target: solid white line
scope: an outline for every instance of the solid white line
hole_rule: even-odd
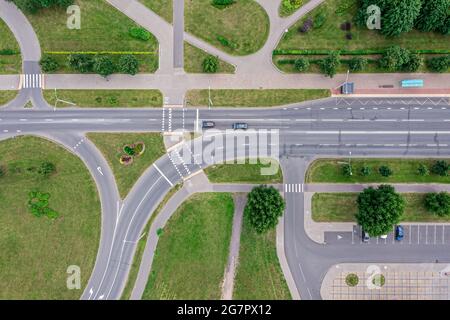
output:
[[[301,266],[299,262],[298,266],[299,264],[299,268],[304,282],[306,282],[306,279]]]
[[[168,183],[173,187],[173,183],[167,178],[161,170],[157,167],[155,163],[153,163],[153,165],[155,168]]]

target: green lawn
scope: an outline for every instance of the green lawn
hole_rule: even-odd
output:
[[[208,55],[206,52],[185,42],[184,47],[184,68],[186,72],[191,73],[203,73],[203,69],[202,64],[204,60]],[[219,59],[219,65],[217,73],[234,73],[235,69],[234,66]]]
[[[173,19],[173,0],[138,0],[145,5],[150,9],[170,23],[172,23]]]
[[[230,89],[218,89],[214,90],[211,90],[211,99],[214,107],[266,107],[277,106],[317,99],[329,97],[330,95],[330,90],[314,89]],[[186,94],[186,98],[188,101],[188,105],[195,106],[208,106],[208,96],[209,94],[207,89],[203,89],[201,90],[189,90]]]
[[[315,193],[312,199],[312,217],[315,222],[355,222],[355,217],[354,217],[358,210],[356,201],[358,194],[356,193]],[[404,222],[450,222],[450,217],[441,217],[429,212],[424,206],[424,198],[426,194],[422,193],[404,193],[402,195],[406,203],[404,214],[402,220]]]
[[[162,107],[162,93],[158,90],[60,90],[56,92],[58,99],[70,102],[75,103],[77,107]],[[44,97],[50,105],[54,106],[56,101],[55,92],[54,90],[44,90]],[[66,103],[58,102],[57,107],[72,107],[72,105]]]
[[[137,244],[136,251],[130,269],[127,282],[121,297],[122,300],[129,300],[136,281],[139,270],[141,263],[150,229],[153,222],[163,208],[170,199],[178,190],[182,188],[182,183],[179,183],[170,190],[166,195],[152,214],[151,217],[145,227],[143,233],[143,235],[140,239]]]
[[[0,90],[0,106],[1,106],[9,102],[10,101],[15,98],[18,93],[18,91],[14,90],[8,90],[4,91]]]
[[[410,32],[394,38],[388,38],[382,35],[377,30],[370,30],[365,27],[358,27],[353,22],[353,18],[358,10],[357,0],[327,0],[293,25],[283,37],[276,49],[329,50],[349,50],[370,49],[377,50],[384,49],[393,45],[399,45],[406,48],[414,50],[427,49],[450,49],[450,44],[449,37],[438,33],[425,33],[414,30]],[[306,19],[310,18],[314,20],[319,14],[323,14],[327,17],[325,23],[319,28],[314,28],[305,34],[298,31]],[[294,64],[280,64],[276,62],[285,59],[295,59],[301,56],[289,55],[285,56],[281,55],[274,55],[274,61],[280,69],[285,72],[299,72],[294,69]],[[349,32],[340,30],[341,23],[352,22],[352,28],[350,32],[352,35],[352,40],[347,40],[345,36]],[[361,72],[387,72],[379,68],[378,63],[371,63]],[[320,68],[314,63],[307,72],[320,72]],[[338,72],[346,72],[349,66],[343,63],[339,69],[338,67]],[[374,56],[365,56],[369,59],[375,60],[380,57],[376,55]],[[323,58],[325,56],[306,56],[313,59]],[[426,72],[427,69],[425,65],[417,72]],[[348,6],[350,8],[342,11],[344,13],[339,13],[340,9]],[[341,58],[350,59],[350,56],[344,56]]]
[[[263,164],[259,162],[256,164],[249,164],[248,161],[244,164],[222,164],[210,166],[204,170],[210,181],[214,183],[259,183],[263,184],[282,183],[283,179],[281,167],[279,167],[277,173],[274,175],[261,175],[261,169],[265,167],[269,168],[270,164]]]
[[[146,169],[166,152],[161,134],[157,133],[87,133],[88,139],[92,141],[103,154],[111,167],[115,177],[121,197],[124,199],[132,187]],[[120,156],[124,154],[123,147],[127,144],[131,144],[144,141],[145,145],[145,152],[140,156],[134,158],[132,165],[122,165],[119,161]]]
[[[211,5],[211,0],[185,0],[185,25],[186,31],[233,55],[247,55],[258,51],[264,44],[267,39],[269,31],[269,20],[266,12],[256,1],[250,0],[240,0],[225,8],[219,9]],[[218,39],[218,37],[223,37],[231,44],[224,46]]]
[[[100,237],[101,219],[101,207],[95,183],[81,160],[58,145],[40,138],[27,136],[10,139],[0,142],[0,166],[7,172],[0,180],[0,200],[2,204],[0,212],[0,299],[79,299],[88,281],[95,262]],[[54,221],[45,216],[36,217],[29,212],[28,203],[28,192],[35,191],[50,193],[49,206],[60,214]],[[81,290],[68,290],[66,286],[67,268],[71,265],[78,265],[81,270]],[[51,161],[56,167],[56,172],[47,178],[41,177],[35,170],[44,161]]]
[[[21,66],[22,68],[21,60],[20,49],[18,44],[13,34],[8,27],[4,21],[0,18],[0,52],[7,49],[14,50],[17,54],[9,55],[4,55],[0,54],[0,74],[17,74],[21,72]]]
[[[220,300],[222,283],[229,252],[229,246],[231,235],[234,204],[231,194],[225,193],[206,193],[194,195],[181,205],[167,223],[159,240],[153,261],[152,268],[142,299],[152,299],[172,300],[176,299],[197,300]]]
[[[276,231],[272,230],[264,234],[259,234],[255,232],[247,220],[244,218],[241,236],[239,259],[234,286],[233,299],[240,300],[290,300],[291,296],[283,275],[278,259],[276,248]]]
[[[135,55],[141,61],[141,72],[154,72],[158,66],[158,57],[157,53],[158,43],[154,36],[148,41],[142,41],[132,38],[129,34],[129,28],[138,26],[133,21],[103,0],[75,0],[75,3],[81,7],[81,30],[69,30],[66,25],[67,15],[65,10],[59,9],[48,9],[41,11],[37,14],[26,14],[38,36],[43,52],[78,52],[82,51],[97,52],[101,51],[116,52],[148,52],[153,54],[147,55]],[[66,64],[67,55],[52,54],[62,65]],[[65,67],[59,72],[70,72],[69,68]]]
[[[418,169],[420,164],[426,164],[430,169],[436,159],[376,159],[372,158],[362,159],[351,159],[351,163],[353,170],[353,175],[349,177],[343,174],[343,165],[348,163],[348,159],[342,159],[320,159],[313,162],[308,169],[306,176],[306,183],[372,183],[376,182],[385,183],[450,183],[450,176],[440,176],[433,174],[426,176],[422,176],[418,174]],[[378,169],[381,165],[388,165],[394,172],[392,176],[388,178],[383,177],[379,174]],[[363,176],[360,169],[364,166],[370,166],[372,173],[368,176]]]

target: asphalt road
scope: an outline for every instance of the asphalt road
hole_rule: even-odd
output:
[[[191,131],[203,120],[214,120],[218,128],[227,129],[234,122],[249,122],[250,128],[267,129],[278,129],[280,134],[279,151],[285,176],[285,183],[302,183],[307,160],[316,155],[361,155],[408,156],[419,155],[434,156],[450,154],[450,130],[446,120],[450,118],[450,106],[444,102],[438,103],[434,100],[417,102],[406,105],[399,101],[387,100],[383,103],[371,103],[366,100],[353,101],[352,106],[340,105],[334,98],[317,102],[294,105],[288,108],[262,109],[200,109],[197,116],[197,109],[173,109],[169,121],[167,109],[58,109],[6,110],[0,111],[0,132],[5,135],[32,134],[47,136],[64,145],[83,159],[94,177],[100,192],[103,212],[102,227],[102,239],[95,267],[82,299],[119,299],[125,284],[137,242],[151,213],[173,185],[220,158],[217,151],[212,159],[203,157],[196,151],[203,142],[196,139],[189,148],[176,148],[160,159],[144,173],[126,199],[120,201],[111,172],[101,154],[83,136],[84,132],[99,131],[141,131],[166,132],[184,128]],[[406,248],[384,247],[362,248],[345,244],[324,246],[313,243],[303,231],[303,193],[286,193],[285,249],[290,268],[303,299],[319,297],[321,279],[330,265],[340,262],[366,262],[370,261],[413,262],[447,261],[449,258],[445,247],[421,247],[413,246]],[[244,141],[243,145],[247,151],[253,147]],[[228,156],[224,147],[223,156]]]

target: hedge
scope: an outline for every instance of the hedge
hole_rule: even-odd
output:
[[[304,49],[306,50],[298,49],[278,49],[273,51],[273,55],[328,55],[335,50],[312,50]],[[386,49],[364,49],[360,50],[341,50],[339,51],[341,55],[368,55],[381,54],[385,53]],[[409,50],[413,53],[424,54],[450,54],[450,50],[446,49],[424,49],[422,50]]]
[[[11,49],[0,49],[0,55],[14,55],[19,54],[19,52],[15,50]]]

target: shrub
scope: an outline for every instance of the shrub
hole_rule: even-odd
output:
[[[119,62],[119,71],[126,74],[135,75],[139,70],[139,62],[135,56],[133,55],[124,55],[120,57]]]
[[[221,7],[225,7],[233,4],[236,2],[233,0],[212,0],[212,5],[216,6],[220,8]]]
[[[100,75],[104,77],[106,77],[115,72],[115,67],[112,61],[109,57],[105,56],[98,56],[94,59],[93,70],[93,71]]]
[[[393,175],[393,171],[392,170],[389,166],[383,165],[384,166],[380,166],[379,171],[380,174],[384,177],[388,177],[392,175]]]
[[[345,31],[349,31],[351,30],[351,26],[352,26],[350,22],[344,22],[346,23],[342,23],[340,26],[341,30]]]
[[[359,278],[356,274],[352,273],[351,273],[347,275],[345,279],[346,284],[351,287],[355,287],[359,282]]]
[[[354,72],[359,71],[361,71],[365,69],[368,63],[368,60],[364,58],[356,57],[353,58],[348,61],[348,62],[350,70]]]
[[[327,17],[326,13],[322,11],[323,12],[320,12],[314,17],[313,26],[314,29],[318,29],[323,26],[327,19]]]
[[[307,18],[303,23],[301,27],[299,28],[299,32],[304,33],[308,32],[312,27],[313,26],[313,22],[311,18]]]
[[[406,71],[413,72],[414,72],[418,71],[423,64],[424,60],[422,56],[418,54],[410,54],[408,63],[406,63],[404,67]]]
[[[93,68],[94,61],[90,55],[82,54],[70,54],[68,58],[68,63],[69,67],[70,67],[76,71],[83,73],[91,72]]]
[[[348,177],[352,176],[353,170],[352,166],[350,165],[352,164],[347,163],[345,164],[344,164],[342,168],[343,172],[343,175]]]
[[[139,40],[146,41],[150,40],[152,34],[145,29],[140,27],[133,27],[129,29],[129,32],[130,36],[134,38]]]
[[[411,55],[409,50],[402,48],[399,46],[391,46],[385,52],[380,60],[380,66],[390,71],[398,71],[404,69],[408,64],[410,60]]]
[[[418,30],[426,32],[436,31],[440,30],[445,23],[447,18],[448,14],[447,12],[450,6],[450,0],[428,0],[423,2],[422,7],[419,15],[415,23],[415,26]]]
[[[6,48],[7,49],[0,49],[0,55],[14,55],[20,53],[15,50]]]
[[[39,170],[38,168],[38,173],[43,176],[46,177],[56,172],[56,167],[53,163],[49,162],[44,162],[42,163],[41,164]]]
[[[40,61],[40,65],[42,69],[42,71],[47,73],[50,72],[56,71],[59,67],[59,65],[57,61],[53,58],[49,56],[44,56]]]
[[[130,156],[134,156],[135,154],[135,150],[131,147],[127,145],[124,148],[124,152]]]
[[[286,11],[291,12],[295,10],[301,6],[303,2],[303,0],[283,0],[282,2],[282,6]]]
[[[436,174],[440,176],[446,176],[448,175],[449,165],[446,160],[437,160],[433,165],[431,169],[432,173]]]
[[[230,40],[220,35],[218,37],[217,35],[217,40],[224,46],[233,49],[237,49],[238,45]]]
[[[284,213],[285,203],[278,190],[273,187],[270,187],[262,185],[254,188],[248,195],[248,200],[244,210],[244,215],[251,225],[258,233],[262,233],[274,228],[278,222],[278,218]]]
[[[65,8],[73,4],[75,2],[72,0],[10,0],[18,6],[21,10],[26,11],[31,13],[35,13],[40,10],[45,8],[56,7]]]
[[[427,61],[427,65],[430,70],[434,72],[436,72],[443,73],[447,71],[450,66],[450,56],[442,56],[438,57],[435,57],[428,60]]]
[[[337,71],[337,69],[340,65],[340,56],[339,52],[332,52],[326,58],[325,57],[321,63],[321,68],[324,74],[330,77],[331,78],[333,78]]]
[[[212,56],[213,55],[208,55],[203,61],[202,65],[204,73],[216,73],[218,70],[219,65],[219,61],[218,57]]]
[[[294,66],[297,71],[302,72],[307,71],[310,65],[309,61],[307,59],[303,58],[298,58],[300,59],[296,59],[294,63]]]
[[[361,174],[364,176],[369,176],[371,173],[371,168],[367,166],[363,166],[361,169]]]
[[[429,170],[427,166],[423,164],[420,164],[418,170],[418,174],[421,176],[428,176],[429,174]]]
[[[445,216],[450,214],[450,195],[446,192],[441,192],[439,193],[428,193],[425,197],[425,202],[424,204],[427,209],[431,212],[436,214],[440,216]]]

